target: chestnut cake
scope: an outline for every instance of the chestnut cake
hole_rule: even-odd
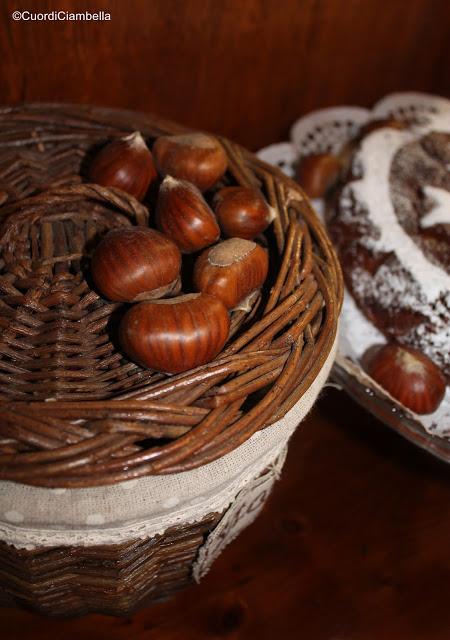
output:
[[[442,370],[449,381],[450,376],[450,103],[447,111],[432,115],[426,122],[412,122],[402,129],[387,126],[375,129],[357,141],[346,183],[337,195],[335,205],[328,215],[329,227],[339,252],[347,285],[356,302],[366,316],[387,336],[419,350],[431,358]]]

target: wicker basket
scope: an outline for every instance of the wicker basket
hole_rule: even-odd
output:
[[[132,479],[188,472],[233,452],[257,432],[282,419],[313,384],[328,357],[335,338],[342,293],[341,273],[329,241],[299,187],[240,147],[221,138],[230,164],[223,184],[252,185],[261,189],[278,214],[266,238],[272,273],[263,292],[250,309],[233,311],[230,337],[224,349],[213,362],[175,377],[147,371],[126,360],[116,347],[115,327],[122,307],[103,301],[90,286],[88,263],[93,244],[111,227],[147,223],[153,204],[153,193],[143,205],[118,190],[103,188],[83,182],[84,168],[93,150],[111,137],[139,129],[150,144],[159,134],[184,132],[183,127],[141,114],[105,109],[59,105],[32,105],[0,111],[0,237],[0,479],[37,486],[74,489],[110,485]],[[93,608],[111,613],[126,612],[147,598],[157,599],[184,585],[190,577],[190,567],[207,532],[216,526],[222,514],[215,513],[192,525],[171,528],[161,538],[81,551],[72,546],[71,563],[57,559],[62,549],[19,550],[5,544],[0,549],[0,565],[11,567],[0,589],[0,600],[25,602],[48,613],[77,613]],[[114,570],[99,573],[97,586],[93,573],[81,598],[70,593],[63,610],[37,596],[36,577],[62,566],[59,576],[74,569],[89,572],[89,562],[106,564],[108,557],[113,560]],[[142,588],[126,598],[100,598],[92,606],[95,590],[120,576],[125,577],[137,561],[148,569],[135,573]],[[171,576],[150,592],[144,588],[147,573],[157,566]]]

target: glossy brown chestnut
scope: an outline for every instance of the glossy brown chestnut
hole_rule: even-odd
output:
[[[224,234],[229,237],[237,237],[251,240],[264,231],[268,226],[275,216],[273,209],[271,209],[259,190],[251,188],[250,187],[227,187],[222,189],[215,195],[214,202],[214,209],[220,226]]]
[[[220,299],[228,309],[234,308],[254,291],[262,286],[268,274],[268,252],[255,242],[238,238],[232,238],[218,244],[202,253],[194,266],[194,285],[196,290],[205,292]]]
[[[180,373],[209,362],[219,353],[228,338],[230,323],[228,312],[220,300],[206,294],[189,294],[166,300],[144,302],[134,306],[123,317],[119,330],[121,345],[130,359],[148,368],[167,373]]]
[[[216,138],[202,133],[190,133],[171,136],[163,136],[157,139],[153,147],[153,152],[158,172],[163,176],[168,175],[191,182],[203,191],[213,186],[223,175],[227,168],[227,156],[222,146]]]
[[[445,395],[446,381],[440,369],[426,356],[417,350],[393,343],[369,349],[363,359],[363,364],[369,375],[385,389],[394,398],[417,414],[426,414],[434,412],[438,407]]]
[[[168,175],[161,184],[156,209],[156,220],[158,228],[176,243],[182,252],[191,253],[206,247],[217,241],[220,235],[220,229],[213,213],[200,192],[194,185],[184,180],[179,180]]]
[[[312,198],[322,198],[326,193],[338,180],[342,166],[341,161],[337,156],[327,153],[322,153],[303,157],[300,161],[297,168],[297,180],[308,196]]]
[[[158,298],[177,291],[181,264],[181,255],[177,246],[169,239],[157,231],[146,227],[133,227],[112,230],[104,237],[94,251],[91,264],[91,271],[95,286],[102,295],[109,300],[129,302]]]
[[[89,181],[107,187],[116,187],[132,195],[141,201],[144,197],[151,183],[157,178],[157,174],[152,155],[140,133],[134,132],[128,136],[114,140],[101,149],[92,161],[89,172]]]

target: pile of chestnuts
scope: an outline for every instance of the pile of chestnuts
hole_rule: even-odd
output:
[[[108,187],[119,188],[143,202],[153,184],[159,191],[151,218],[155,227],[127,226],[112,230],[103,237],[95,249],[91,261],[91,275],[96,290],[105,300],[131,304],[122,317],[119,328],[119,339],[124,353],[133,361],[152,370],[167,373],[180,373],[207,363],[216,357],[227,341],[230,329],[230,312],[250,299],[260,290],[267,276],[269,267],[268,252],[257,240],[274,219],[274,212],[259,190],[240,186],[224,186],[222,179],[227,169],[227,156],[220,142],[213,137],[202,133],[162,136],[156,139],[151,151],[139,131],[125,137],[114,140],[102,148],[92,161],[89,172],[89,181]],[[194,290],[187,293],[182,290],[185,279],[183,270],[192,259],[182,261],[185,254],[193,255],[194,266],[191,278]]]

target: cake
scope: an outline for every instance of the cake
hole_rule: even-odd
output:
[[[356,139],[346,181],[336,195],[328,215],[329,228],[339,252],[347,286],[359,307],[370,321],[388,337],[402,344],[418,349],[432,359],[450,380],[450,102],[447,108],[401,129],[390,126],[377,127]]]

